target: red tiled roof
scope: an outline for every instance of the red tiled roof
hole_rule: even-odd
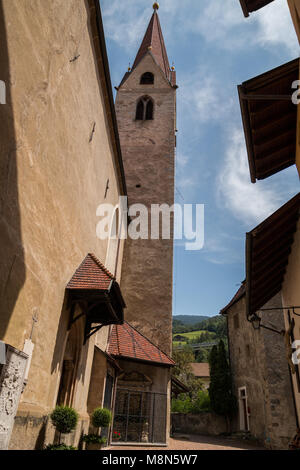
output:
[[[140,333],[128,323],[126,322],[121,325],[114,325],[111,332],[109,340],[107,352],[111,355],[118,358],[127,358],[145,361],[162,365],[172,366],[176,363],[164,353],[148,339]]]
[[[111,282],[115,280],[114,276],[108,271],[105,267],[97,258],[94,254],[89,253],[81,264],[78,268],[73,276],[67,285],[67,289],[84,289],[109,290]]]
[[[232,299],[227,305],[227,306],[223,308],[220,312],[220,314],[226,314],[228,309],[231,307],[246,294],[246,284],[244,280],[241,286],[236,293]]]
[[[190,365],[195,376],[198,377],[205,377],[209,378],[210,376],[210,374],[209,363],[190,363]]]
[[[149,50],[150,46],[152,48],[151,51],[156,61],[164,72],[168,80],[170,79],[170,67],[166,49],[159,18],[157,11],[155,10],[153,14],[141,45],[136,57],[135,61],[133,65],[133,69],[135,68]]]

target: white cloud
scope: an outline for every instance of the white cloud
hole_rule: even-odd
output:
[[[236,129],[231,130],[231,138],[225,156],[225,160],[223,165],[217,178],[218,196],[219,205],[223,205],[224,208],[230,210],[235,217],[247,225],[258,224],[270,215],[283,204],[287,197],[287,193],[286,188],[280,188],[277,183],[270,183],[258,182],[254,184],[250,182],[248,162],[243,133]]]
[[[277,0],[274,2],[269,4],[253,17],[253,22],[256,22],[258,26],[258,34],[256,38],[256,42],[264,46],[268,46],[283,45],[293,54],[298,52],[299,48],[289,9],[286,0]]]
[[[137,6],[137,2],[133,0],[109,0],[110,1],[104,0],[101,4],[104,22],[105,34],[111,39],[128,52],[132,53],[138,42],[142,40],[149,17],[150,9],[146,7],[143,12],[142,12],[140,7]]]
[[[163,24],[164,33],[168,40],[172,41],[191,33],[201,35],[206,42],[214,42],[216,49],[242,49],[249,46],[258,45],[265,48],[272,48],[276,46],[285,46],[291,55],[297,54],[299,47],[286,0],[277,0],[256,12],[251,14],[249,18],[245,19],[238,0],[202,0],[198,2],[191,0],[185,0],[183,7],[181,0],[164,0],[160,12]],[[140,0],[138,3],[134,0],[101,0],[106,34],[128,52],[132,53],[132,48],[137,45],[142,38],[152,12],[148,0]]]
[[[176,163],[178,166],[182,168],[186,166],[187,165],[189,161],[189,157],[185,154],[179,153],[177,153],[176,159]]]
[[[215,42],[216,48],[235,49],[242,49],[249,46],[258,45],[262,47],[269,48],[280,45],[286,47],[291,55],[297,54],[299,48],[289,9],[286,0],[276,0],[260,10],[250,15],[250,18],[244,19],[238,0],[215,0],[206,2],[202,10],[199,11],[196,17],[188,18],[187,24],[188,26],[187,31],[191,30],[202,35],[207,42]]]

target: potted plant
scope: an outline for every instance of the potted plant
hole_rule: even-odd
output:
[[[50,416],[51,421],[54,427],[55,427],[59,434],[58,444],[51,444],[46,447],[46,450],[76,450],[74,447],[61,443],[61,434],[68,434],[72,432],[76,428],[78,421],[78,413],[72,408],[65,406],[57,406],[53,411]]]
[[[84,435],[82,440],[86,443],[86,449],[89,450],[101,450],[102,447],[105,443],[106,445],[107,439],[104,437],[99,436],[101,435],[95,434],[86,434],[88,435]]]
[[[69,446],[65,444],[50,444],[46,446],[45,450],[49,451],[50,450],[56,451],[57,450],[77,450],[77,448],[72,446]]]
[[[115,441],[120,441],[121,439],[121,433],[117,431],[113,431],[112,436],[112,440]]]
[[[109,409],[101,408],[96,408],[93,413],[91,419],[93,427],[98,430],[96,433],[85,435],[83,437],[83,441],[86,442],[86,446],[87,450],[101,450],[102,446],[106,443],[107,439],[99,434],[99,428],[108,428],[111,423],[112,419],[112,415]]]

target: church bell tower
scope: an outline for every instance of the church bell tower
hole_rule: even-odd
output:
[[[176,135],[176,73],[174,67],[170,67],[158,14],[159,6],[156,2],[153,6],[154,11],[133,65],[124,76],[117,90],[116,109],[128,194],[128,206],[138,203],[145,205],[150,213],[151,205],[159,205],[166,204],[171,207],[174,203],[174,178]],[[149,239],[126,240],[122,271],[121,286],[127,306],[124,318],[167,354],[171,354],[172,340],[173,227],[173,220],[171,220],[171,239],[162,239],[161,232],[159,239],[151,240],[150,214],[149,216]]]

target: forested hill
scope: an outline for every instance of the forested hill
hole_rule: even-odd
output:
[[[178,320],[181,324],[188,325],[193,325],[202,321],[209,319],[209,317],[208,316],[194,315],[175,315],[177,316],[173,316],[173,323],[174,325],[174,321]]]
[[[199,330],[204,331],[213,332],[217,334],[217,336],[226,336],[227,331],[225,318],[219,315],[213,317],[191,316],[194,320],[194,322],[189,321],[186,324],[185,320],[188,316],[181,315],[173,317],[173,334],[182,333],[186,333]]]

